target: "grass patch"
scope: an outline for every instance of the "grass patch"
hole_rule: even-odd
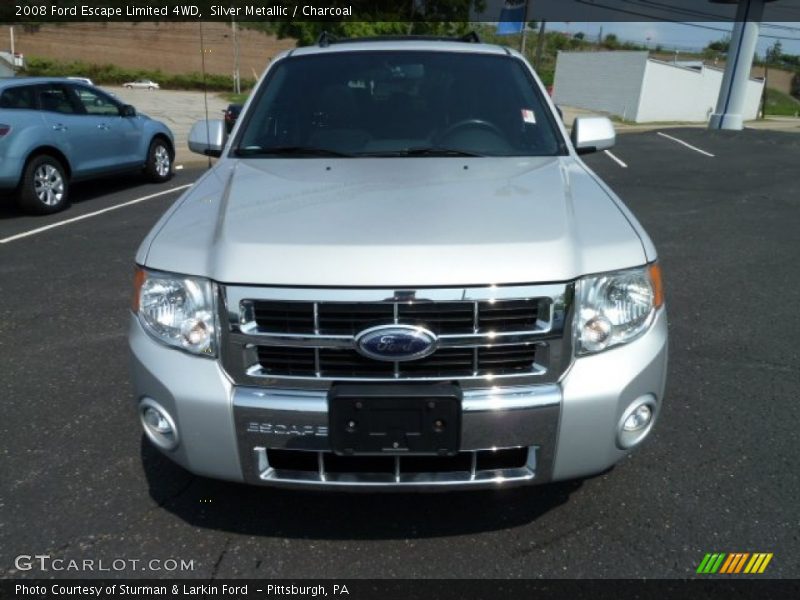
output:
[[[94,64],[77,61],[66,62],[36,57],[27,57],[25,69],[20,73],[29,76],[64,77],[69,76],[89,77],[96,84],[120,84],[138,79],[150,79],[158,83],[162,89],[198,90],[225,91],[233,89],[233,76],[210,74],[206,74],[205,83],[202,73],[194,72],[174,75],[165,73],[159,70],[145,70],[123,69],[111,64]],[[242,86],[248,88],[255,84],[254,80],[242,79]]]
[[[767,102],[765,108],[765,115],[784,116],[796,116],[800,115],[800,102],[789,95],[774,89],[767,89]]]
[[[237,94],[230,92],[219,93],[220,97],[233,104],[244,104],[248,98],[251,92],[248,92]]]

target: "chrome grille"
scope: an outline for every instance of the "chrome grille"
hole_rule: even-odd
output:
[[[225,369],[237,384],[325,389],[334,380],[371,380],[458,379],[464,387],[484,387],[497,378],[522,378],[517,383],[556,381],[568,364],[571,354],[566,328],[571,312],[572,284],[549,284],[538,286],[502,286],[478,288],[399,290],[265,288],[244,286],[221,286],[222,358]],[[369,327],[395,324],[421,325],[437,335],[437,350],[427,357],[399,362],[375,360],[357,352],[355,337]]]
[[[321,377],[339,378],[400,377],[468,377],[478,375],[497,374],[530,373],[536,369],[536,350],[542,346],[538,344],[529,343],[483,348],[444,348],[423,359],[395,364],[391,362],[373,360],[363,356],[354,350],[340,349],[258,346],[257,351],[259,364],[265,375],[313,377],[319,372]]]
[[[292,302],[269,300],[252,300],[248,309],[258,330],[267,333],[283,333],[337,335],[355,335],[367,328],[389,323],[420,325],[437,334],[469,334],[484,331],[535,331],[540,312],[547,312],[548,299],[532,298],[531,299],[472,302],[411,302],[389,303],[317,303],[317,315],[314,310],[315,302]]]

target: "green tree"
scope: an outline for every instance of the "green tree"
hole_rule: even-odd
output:
[[[713,51],[711,52],[727,53],[729,49],[730,43],[730,37],[727,36],[721,39],[710,43],[706,46],[706,50]]]
[[[618,38],[615,34],[611,33],[606,35],[603,41],[603,46],[609,49],[615,49],[619,47],[619,42]]]
[[[277,21],[270,24],[269,31],[283,38],[294,38],[300,46],[314,44],[324,30],[335,38],[364,37],[387,35],[413,35],[456,36],[463,35],[476,28],[469,20],[472,11],[482,12],[485,8],[485,0],[427,0],[420,2],[413,0],[385,0],[379,3],[372,0],[351,0],[345,4],[353,8],[353,15],[359,15],[360,21],[326,21],[322,22],[292,21]]]
[[[782,58],[782,44],[780,40],[776,40],[774,44],[766,51],[765,59],[768,64],[775,64],[780,62]]]
[[[285,21],[276,23],[275,32],[281,38],[296,38],[298,46],[310,45],[315,43],[322,32],[326,32],[335,38],[367,37],[389,35],[422,35],[445,36],[461,36],[474,29],[468,21],[458,22],[431,22],[413,21],[409,22],[397,21],[371,22],[360,21],[316,22]]]

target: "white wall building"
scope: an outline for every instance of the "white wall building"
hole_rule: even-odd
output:
[[[706,122],[714,111],[722,82],[723,70],[698,64],[674,63],[651,59],[646,51],[612,51],[608,52],[558,52],[553,93],[554,103],[615,115],[634,122],[673,121]],[[757,119],[764,82],[758,78],[748,81],[744,120]]]
[[[18,54],[13,54],[9,52],[0,51],[0,77],[12,77],[16,74],[16,69],[24,66],[24,59],[22,55]]]

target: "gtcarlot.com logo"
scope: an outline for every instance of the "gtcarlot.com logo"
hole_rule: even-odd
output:
[[[123,571],[193,571],[195,567],[194,560],[175,559],[171,558],[163,559],[136,559],[124,558],[102,559],[71,559],[56,557],[49,555],[18,555],[14,561],[15,570],[24,571],[36,570],[45,572],[50,571],[100,572]]]
[[[763,574],[773,557],[773,553],[707,553],[697,568],[696,574]]]

